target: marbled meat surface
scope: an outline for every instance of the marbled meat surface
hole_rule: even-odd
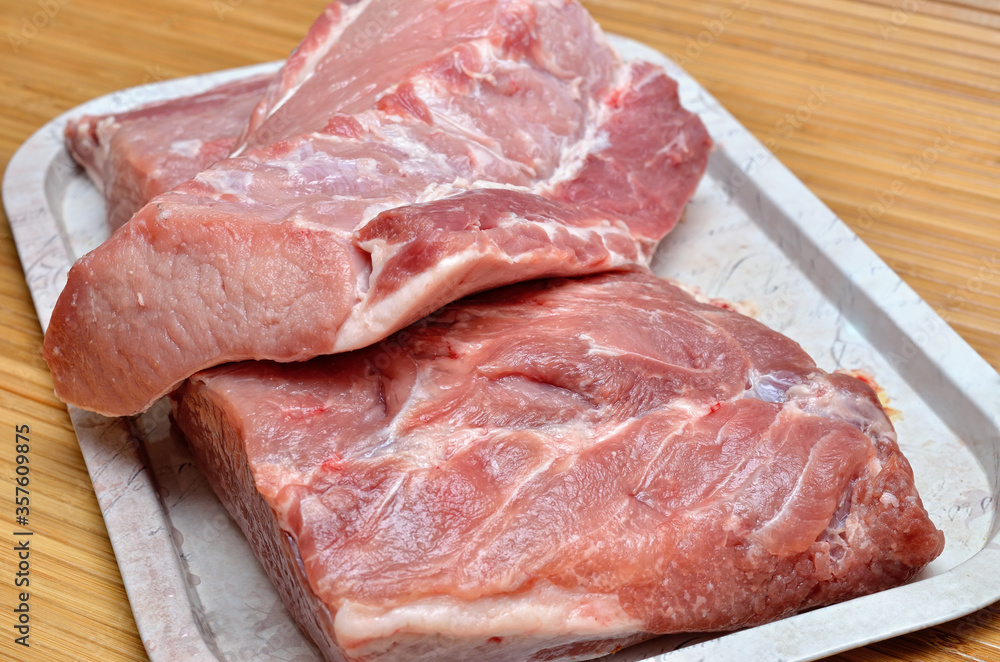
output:
[[[664,632],[725,630],[749,626],[903,583],[941,552],[944,538],[929,520],[890,422],[872,390],[857,378],[823,372],[795,342],[738,313],[696,301],[682,290],[649,274],[633,272],[520,284],[464,299],[367,349],[297,364],[251,362],[217,367],[194,376],[175,394],[175,416],[206,476],[242,528],[297,619],[332,660],[585,660]]]
[[[242,150],[147,204],[105,243],[76,263],[56,305],[45,340],[45,354],[59,398],[111,416],[140,412],[196,371],[231,360],[266,359],[286,362],[365,347],[467,293],[542,276],[582,274],[644,265],[657,241],[674,226],[704,171],[711,142],[701,122],[678,104],[676,83],[653,64],[623,63],[584,9],[575,0],[477,0],[401,3],[393,0],[334,3],[278,75],[255,112],[247,140],[274,140]],[[367,93],[357,88],[356,71],[335,65],[347,57],[385,68]],[[386,57],[403,42],[359,41],[355,31],[374,24],[413,46],[404,58]],[[342,99],[337,85],[354,92]]]

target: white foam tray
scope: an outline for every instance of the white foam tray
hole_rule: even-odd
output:
[[[875,376],[903,416],[896,422],[901,447],[915,470],[918,488],[935,524],[947,534],[946,550],[916,580],[902,587],[720,637],[666,637],[606,657],[616,662],[644,660],[680,661],[810,660],[961,616],[1000,599],[1000,538],[996,513],[1000,464],[1000,376],[794,176],[696,82],[659,53],[633,41],[614,38],[625,55],[660,62],[680,83],[683,103],[703,118],[717,144],[707,174],[678,227],[663,243],[653,262],[656,272],[701,287],[708,295],[752,302],[765,323],[799,341],[824,369],[862,369]],[[316,660],[319,652],[298,632],[239,531],[206,485],[168,419],[169,408],[163,402],[135,420],[111,419],[69,408],[143,640],[152,661]],[[3,199],[38,315],[44,329],[72,262],[108,237],[102,199],[66,153],[61,133],[69,116],[120,111],[150,101],[197,93],[222,82],[277,69],[278,62],[141,86],[95,99],[56,118],[31,137],[13,157],[3,179]]]

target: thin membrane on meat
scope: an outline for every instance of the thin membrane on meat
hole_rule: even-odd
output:
[[[565,73],[569,78],[581,77],[581,94],[588,94],[587,86],[601,85],[613,66],[597,27],[575,2],[560,0],[353,0],[331,3],[312,27],[273,81],[265,97],[256,108],[235,153],[292,138],[303,133],[322,131],[336,113],[355,114],[368,110],[374,100],[386,90],[396,87],[415,67],[440,59],[458,46],[486,41],[505,50],[542,48],[535,55],[542,66],[554,73]]]
[[[262,98],[271,80],[272,75],[262,75],[223,84],[196,95],[154,103],[131,111],[96,116],[87,115],[71,119],[65,129],[66,146],[72,156],[85,170],[105,199],[109,224],[113,230],[119,227],[152,198],[190,179],[206,168],[229,155],[247,124],[251,112]]]
[[[106,197],[109,225],[114,229],[124,224],[146,201],[188,180],[217,161],[246,148],[248,140],[257,146],[323,129],[336,113],[362,112],[412,68],[461,42],[488,35],[488,12],[494,11],[496,0],[455,3],[402,2],[398,0],[370,0],[366,2],[331,2],[277,76],[265,75],[223,84],[197,95],[153,103],[132,111],[70,119],[65,132],[67,148]]]
[[[474,4],[480,27],[416,65],[358,113],[330,113],[317,132],[295,134],[222,161],[146,205],[104,244],[77,262],[55,308],[45,341],[45,355],[61,399],[112,416],[141,411],[194,372],[223,362],[250,359],[293,361],[367,346],[446,303],[471,292],[542,276],[582,274],[644,265],[657,241],[674,226],[704,171],[711,142],[701,122],[678,104],[676,83],[652,64],[622,63],[584,10],[575,1],[495,2]],[[299,96],[320,93],[308,84],[320,73],[299,74],[301,79],[276,104],[291,110]],[[294,55],[277,81],[293,75],[297,66],[323,68],[322,57],[307,66]],[[426,8],[451,6],[458,22],[465,3],[414,3]],[[302,130],[315,131],[313,115],[303,110]],[[380,6],[374,1],[350,5],[352,13]],[[327,55],[338,52],[336,40],[325,46]],[[312,47],[308,37],[299,52]]]
[[[175,394],[175,417],[206,476],[243,530],[296,618],[332,660],[555,660],[592,658],[661,633],[736,629],[781,618],[800,610],[873,592],[905,582],[941,552],[944,538],[927,517],[891,424],[871,389],[860,380],[820,370],[795,342],[738,313],[697,302],[689,294],[644,272],[525,283],[465,298],[367,349],[295,364],[252,362],[217,367],[193,376]]]

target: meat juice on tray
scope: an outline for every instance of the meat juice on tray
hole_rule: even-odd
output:
[[[45,351],[60,398],[109,415],[134,414],[172,391],[176,418],[208,480],[238,523],[295,618],[329,660],[588,659],[666,632],[725,630],[748,626],[903,583],[939,554],[944,541],[924,510],[892,427],[874,393],[862,381],[821,371],[795,342],[738,313],[711,306],[647,272],[657,242],[673,228],[706,167],[711,142],[701,122],[679,105],[676,84],[653,64],[622,61],[581,6],[560,0],[363,1],[332,3],[271,82],[232,83],[195,97],[69,124],[67,143],[105,193],[114,225],[128,208],[142,207],[110,240],[74,265],[46,336]],[[232,157],[206,163],[222,144]],[[167,162],[170,177],[149,176]]]

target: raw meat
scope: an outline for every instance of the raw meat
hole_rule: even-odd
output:
[[[336,114],[362,111],[370,107],[377,96],[396,84],[411,68],[462,42],[487,35],[496,0],[479,0],[456,3],[404,3],[399,0],[367,0],[359,2],[332,2],[279,73],[222,85],[199,95],[152,104],[131,112],[74,118],[66,125],[67,148],[105,195],[110,226],[116,229],[152,198],[177,186],[233,152],[239,137],[241,152],[249,141],[258,146],[323,129]],[[377,43],[379,57],[371,57]]]
[[[322,131],[337,113],[352,114],[366,111],[381,93],[398,85],[415,67],[434,60],[460,46],[478,48],[489,43],[511,50],[542,44],[546,50],[536,55],[552,73],[581,74],[583,81],[599,85],[610,72],[611,61],[597,27],[575,3],[556,0],[448,0],[444,1],[352,0],[331,3],[274,79],[266,97],[254,111],[237,153],[248,147],[260,147],[304,133]],[[515,78],[506,78],[507,85],[522,82]],[[467,62],[460,57],[454,64],[461,66]]]
[[[127,112],[97,116],[88,115],[69,120],[65,131],[66,145],[73,158],[82,165],[106,200],[109,226],[113,229],[121,226],[150,199],[190,179],[215,162],[228,156],[246,125],[252,110],[262,98],[272,77],[267,74],[225,84],[198,95],[152,104]]]
[[[711,142],[701,122],[678,105],[676,83],[650,63],[622,64],[584,10],[575,1],[541,0],[534,2],[494,2],[480,37],[447,49],[413,69],[363,113],[333,115],[321,132],[300,134],[220,162],[170,192],[155,198],[106,243],[76,263],[52,315],[44,352],[62,400],[112,416],[140,412],[196,371],[224,362],[248,359],[291,361],[368,346],[444,304],[472,292],[530,278],[588,273],[644,265],[656,243],[673,227],[704,171]],[[292,108],[295,94],[281,105]]]
[[[175,417],[206,476],[248,538],[293,614],[331,660],[554,660],[596,657],[660,633],[735,629],[901,584],[941,552],[944,538],[928,519],[892,427],[872,390],[856,378],[821,371],[796,343],[743,315],[702,303],[661,279],[637,272],[520,284],[456,302],[373,347],[298,364],[244,363],[217,367],[192,377],[175,394]]]

